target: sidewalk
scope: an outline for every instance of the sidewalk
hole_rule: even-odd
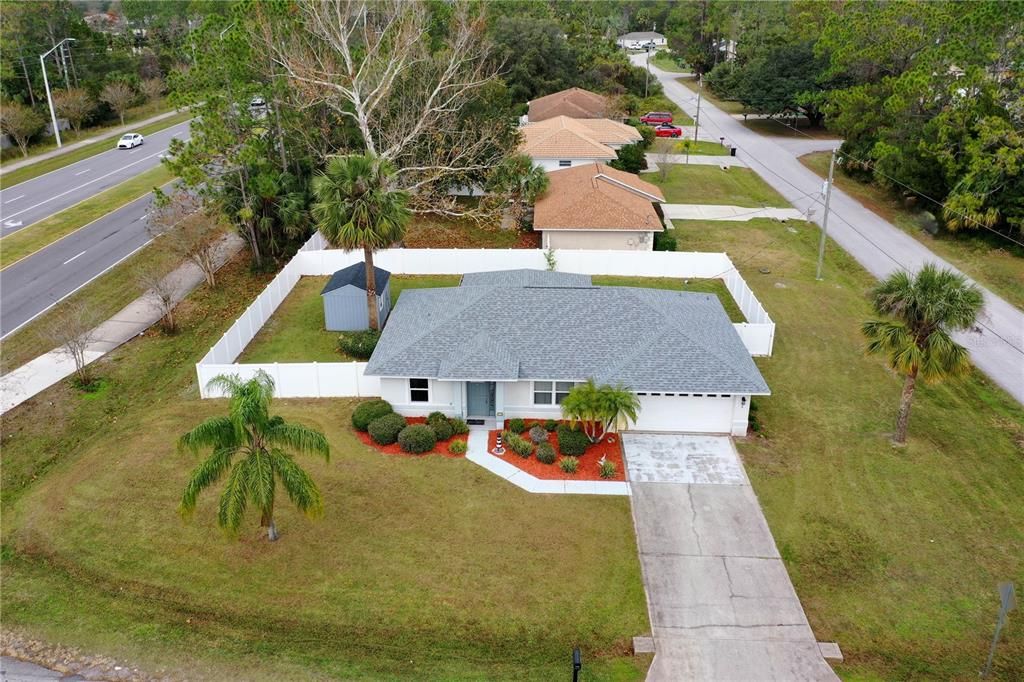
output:
[[[47,152],[31,156],[12,163],[5,163],[0,170],[0,175],[31,165],[38,162],[66,154],[101,140],[112,138],[146,125],[158,122],[177,114],[179,110],[172,110],[153,117],[110,129],[96,136],[81,140]]]
[[[0,377],[0,414],[4,413],[75,373],[75,362],[64,350],[55,349]],[[159,320],[161,316],[148,295],[144,294],[95,329],[93,335],[94,340],[88,347],[85,354],[87,364],[91,363],[140,334]],[[165,278],[175,285],[175,301],[179,302],[204,281],[203,273],[193,263],[184,263]],[[243,247],[243,240],[233,233],[224,238],[218,254],[218,262],[221,266]]]
[[[768,218],[782,221],[791,220],[805,220],[804,214],[796,208],[774,208],[770,207],[756,208],[725,205],[681,204],[665,203],[661,205],[665,217],[672,220],[748,221],[757,218]]]

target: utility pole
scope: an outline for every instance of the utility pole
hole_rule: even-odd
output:
[[[23,72],[27,87],[30,98],[30,103],[33,108],[35,105],[34,94],[25,59],[23,54],[19,54],[20,61],[23,68]]]
[[[699,122],[700,114],[701,100],[703,85],[702,75],[698,75],[698,79],[699,84],[697,100],[697,108],[694,126],[694,130],[693,143],[696,144],[698,139]]]
[[[648,96],[648,90],[650,75],[650,48],[648,45],[646,48],[646,64],[645,87],[645,98],[649,97]]]
[[[63,69],[63,73],[65,81],[65,90],[70,89],[70,85],[69,70],[67,62],[67,51],[64,43],[61,43],[59,53]]]
[[[819,249],[816,273],[816,280],[822,280],[822,276],[823,260],[827,236],[827,229],[829,214],[829,207],[837,153],[837,149],[833,149],[830,161],[828,176],[825,185],[824,191],[825,195],[823,220],[819,245]]]
[[[45,57],[57,50],[66,42],[75,42],[75,38],[65,38],[52,48],[39,56],[44,79],[44,83],[49,107],[54,134],[58,148],[62,148],[62,142],[55,112],[45,64]]]

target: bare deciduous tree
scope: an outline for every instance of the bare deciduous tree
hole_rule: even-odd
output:
[[[58,115],[67,119],[77,134],[81,129],[83,123],[95,107],[95,102],[86,90],[81,88],[73,88],[69,90],[60,90],[53,92],[54,106]]]
[[[40,341],[48,346],[52,346],[71,357],[75,365],[75,375],[79,385],[84,387],[91,383],[93,378],[91,367],[87,364],[86,351],[96,338],[95,331],[101,319],[97,311],[90,305],[84,302],[66,302],[55,307],[46,317],[46,321],[39,333]]]
[[[166,91],[166,85],[163,79],[159,77],[154,77],[143,80],[140,85],[140,90],[148,103],[159,98]]]
[[[124,114],[135,99],[136,94],[132,87],[126,83],[122,82],[113,82],[105,85],[100,94],[99,99],[107,104],[118,114],[121,124],[124,125]]]
[[[0,107],[0,131],[12,138],[19,147],[24,157],[29,156],[27,151],[29,140],[44,126],[42,117],[29,107],[13,102],[5,102]]]
[[[147,229],[154,238],[158,238],[160,247],[196,265],[203,274],[206,282],[211,287],[216,286],[216,273],[219,264],[218,247],[225,230],[209,212],[204,210],[202,200],[193,194],[180,189],[167,197],[149,212]]]
[[[273,63],[287,75],[300,108],[324,105],[340,116],[351,120],[359,131],[367,151],[393,163],[399,170],[399,185],[413,193],[414,202],[435,203],[445,192],[429,196],[433,188],[485,174],[509,154],[516,141],[513,123],[468,124],[465,111],[498,76],[498,68],[490,58],[483,17],[466,2],[454,3],[445,33],[446,46],[438,48],[432,35],[429,3],[395,0],[331,0],[299,3],[293,25],[283,26],[280,18],[261,15],[253,41],[267,51]]]
[[[136,274],[136,280],[144,296],[161,315],[160,324],[165,333],[172,334],[177,331],[177,321],[175,313],[175,308],[178,302],[178,290],[171,278],[163,270],[150,266],[139,270]]]

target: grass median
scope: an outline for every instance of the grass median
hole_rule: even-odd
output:
[[[55,170],[59,169],[113,148],[114,141],[121,135],[115,134],[103,138],[70,152],[36,162],[29,165],[10,172],[3,172],[0,176],[0,189],[6,189],[15,185]],[[132,132],[137,132],[145,136],[150,135],[188,120],[194,116],[190,111],[182,111],[161,120],[139,128]],[[12,163],[18,159],[11,159]]]
[[[738,167],[723,170],[717,166],[666,164],[668,170],[663,179],[661,172],[643,174],[643,179],[660,187],[664,192],[667,203],[729,205],[754,208],[765,207],[791,207],[788,202],[752,170]]]
[[[162,164],[135,177],[40,221],[0,239],[0,268],[5,268],[117,209],[151,192],[154,187],[160,187],[173,180],[174,175]]]

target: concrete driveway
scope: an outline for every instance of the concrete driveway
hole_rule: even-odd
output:
[[[731,440],[723,436],[626,433],[623,438],[637,538],[656,652],[647,680],[674,680],[838,680],[821,653]]]

